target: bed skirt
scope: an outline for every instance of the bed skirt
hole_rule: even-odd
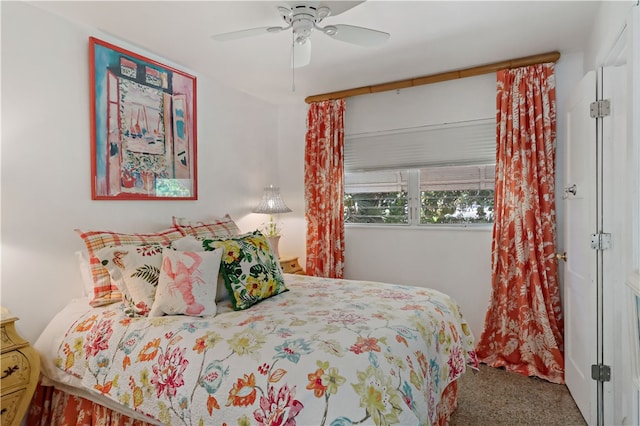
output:
[[[44,386],[39,384],[33,398],[28,412],[26,424],[30,426],[153,426],[152,424],[140,420],[136,420],[84,398],[67,393],[52,386]],[[441,426],[447,425],[451,416],[457,407],[457,382],[453,382],[447,386],[438,405],[437,410],[438,419],[436,425]]]

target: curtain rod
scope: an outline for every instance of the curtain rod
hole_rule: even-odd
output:
[[[304,101],[309,104],[314,102],[339,99],[366,94],[369,94],[423,85],[457,79],[491,73],[501,70],[551,62],[557,62],[560,57],[560,52],[552,52],[504,61],[441,73],[407,79],[393,82],[384,83],[323,94],[308,96]]]

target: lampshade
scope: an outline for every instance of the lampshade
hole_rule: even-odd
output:
[[[254,213],[273,214],[291,212],[291,209],[289,209],[280,196],[279,188],[272,185],[268,187],[264,188],[264,193],[262,198],[259,204],[253,211]]]

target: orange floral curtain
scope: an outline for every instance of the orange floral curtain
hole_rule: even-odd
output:
[[[339,99],[312,103],[308,109],[305,155],[305,196],[306,206],[305,215],[307,224],[306,257],[306,272],[310,275],[333,278],[342,278],[344,267],[344,214],[343,199],[344,195],[343,172],[344,122],[345,100]]]
[[[492,296],[485,320],[484,329],[476,348],[480,361],[494,367],[499,367],[528,376],[534,376],[556,383],[564,383],[563,336],[563,324],[555,254],[555,175],[556,111],[554,65],[550,63],[499,71],[497,75],[497,139],[495,205],[492,251]]]

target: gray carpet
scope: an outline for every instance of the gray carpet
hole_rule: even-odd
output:
[[[450,421],[450,426],[518,425],[547,426],[557,425],[561,426],[586,425],[566,386],[551,383],[540,379],[527,377],[481,364],[480,371],[474,374],[469,368],[459,381],[458,400],[459,404]]]

